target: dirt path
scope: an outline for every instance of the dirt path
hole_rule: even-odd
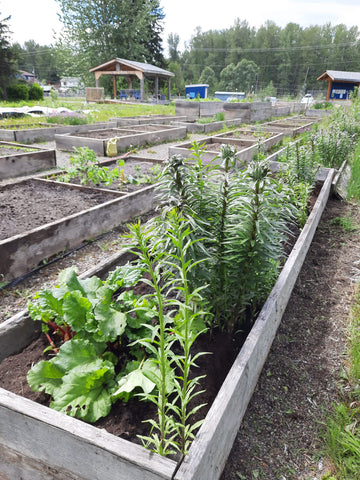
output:
[[[360,224],[360,208],[331,198],[327,205],[267,360],[225,468],[221,480],[319,480],[331,468],[322,457],[321,433],[324,419],[324,411],[329,410],[338,393],[337,385],[343,363],[346,344],[346,324],[356,281],[360,273],[358,262],[360,258],[359,229],[346,233],[341,227],[330,223],[333,218],[351,216],[353,223]]]

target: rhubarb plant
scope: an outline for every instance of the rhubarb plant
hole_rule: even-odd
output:
[[[121,287],[130,288],[139,280],[140,272],[136,266],[127,265],[112,272],[107,281],[102,281],[96,276],[80,280],[73,268],[64,270],[59,276],[59,285],[53,289],[41,291],[29,305],[30,316],[35,320],[40,320],[43,324],[43,329],[50,341],[50,347],[56,355],[49,360],[44,360],[35,365],[28,373],[28,382],[33,391],[43,391],[52,397],[51,407],[68,414],[92,422],[109,413],[113,402],[122,397],[126,400],[136,393],[137,389],[153,389],[155,384],[145,379],[143,373],[149,365],[139,357],[144,354],[137,349],[127,350],[128,338],[136,338],[143,335],[143,325],[151,321],[152,316],[140,308],[134,315],[130,313],[135,302],[140,303],[131,291],[124,291],[113,301],[113,294]],[[116,376],[115,367],[119,368],[120,357],[116,350],[125,347],[128,360]],[[60,338],[59,342],[53,339],[53,333],[58,334]],[[134,369],[131,379],[125,377]],[[146,306],[151,314],[151,309],[147,301]],[[61,344],[56,347],[55,342]]]

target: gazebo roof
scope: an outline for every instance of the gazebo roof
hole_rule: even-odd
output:
[[[119,58],[115,58],[105,63],[90,69],[89,72],[112,72],[119,75],[129,73],[133,71],[137,71],[141,72],[145,75],[154,76],[171,77],[175,76],[174,73],[150,64],[139,62],[132,61]]]
[[[319,80],[325,80],[325,81],[329,80],[341,82],[353,82],[357,83],[360,82],[360,72],[350,72],[344,71],[328,70],[325,72],[316,79]]]

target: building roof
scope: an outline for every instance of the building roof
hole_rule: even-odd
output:
[[[330,70],[326,70],[326,72],[321,75],[316,79],[319,80],[325,80],[331,79],[332,81],[347,82],[353,82],[357,83],[360,82],[360,72],[352,72],[342,71]]]
[[[132,61],[119,58],[115,58],[107,62],[96,67],[90,69],[89,72],[104,71],[113,71],[121,75],[122,70],[126,75],[126,71],[136,70],[140,71],[145,74],[149,75],[171,77],[176,76],[171,72],[163,69],[150,64],[139,62]]]
[[[18,70],[18,72],[22,75],[30,76],[35,77],[34,73],[32,73],[22,70]]]

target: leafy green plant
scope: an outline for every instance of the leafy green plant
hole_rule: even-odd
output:
[[[350,178],[348,185],[347,196],[348,200],[354,200],[356,201],[360,199],[360,144],[358,143],[355,150],[353,157],[350,164],[351,173]]]
[[[29,311],[31,318],[42,322],[44,331],[49,340],[50,347],[55,355],[49,360],[39,361],[28,373],[28,382],[33,391],[43,391],[53,397],[50,407],[92,423],[109,413],[112,403],[122,396],[128,399],[132,391],[138,387],[148,388],[152,381],[146,382],[141,378],[138,384],[133,381],[130,388],[123,379],[128,372],[130,366],[137,369],[136,357],[139,352],[131,352],[128,363],[116,377],[115,367],[120,359],[114,353],[115,344],[121,344],[122,337],[130,338],[143,333],[140,326],[150,320],[146,315],[140,315],[141,309],[135,318],[130,318],[129,311],[133,305],[133,299],[129,298],[129,293],[121,296],[117,302],[112,300],[113,293],[121,287],[131,287],[138,279],[140,274],[137,268],[127,266],[116,270],[105,283],[95,276],[84,280],[78,278],[73,268],[67,269],[60,273],[58,286],[51,290],[44,290],[38,293],[29,305]],[[60,346],[56,346],[57,340],[52,338],[55,333],[61,338]]]
[[[229,144],[221,147],[221,165],[203,163],[201,159],[202,147],[194,143],[192,160],[188,162],[179,157],[170,158],[164,170],[164,182],[160,182],[160,203],[179,208],[184,216],[188,220],[192,230],[191,239],[196,240],[192,252],[192,259],[206,259],[191,273],[191,280],[195,285],[210,284],[205,293],[216,323],[231,332],[235,325],[239,325],[255,312],[269,291],[277,274],[282,249],[281,245],[287,234],[286,221],[291,221],[296,209],[291,206],[289,192],[273,179],[265,162],[253,162],[246,170],[238,171],[235,151]]]
[[[43,90],[38,83],[33,83],[30,88],[29,91],[29,99],[32,100],[42,100],[44,96],[44,94]]]
[[[339,168],[344,161],[349,157],[353,147],[353,138],[347,131],[338,129],[334,124],[331,128],[321,130],[314,134],[314,139],[313,141],[319,154],[320,160],[325,167],[334,168]]]
[[[153,353],[156,366],[152,379],[157,386],[157,391],[140,393],[141,397],[154,403],[157,408],[158,422],[153,419],[148,420],[151,425],[151,435],[141,437],[145,444],[162,455],[173,453],[178,450],[185,454],[189,444],[201,422],[190,423],[189,418],[198,411],[202,405],[189,409],[189,404],[200,392],[194,391],[202,377],[190,378],[190,368],[196,367],[195,361],[203,352],[191,357],[191,348],[197,337],[206,330],[203,318],[206,314],[202,309],[203,300],[200,294],[201,288],[192,291],[188,276],[189,272],[197,265],[191,259],[189,252],[192,242],[188,239],[190,232],[187,222],[174,209],[167,214],[163,228],[164,236],[157,233],[157,222],[145,228],[139,224],[129,225],[132,244],[128,248],[139,257],[144,276],[143,280],[152,289],[150,294],[157,307],[156,320],[146,326],[149,330],[150,336],[136,340],[135,344],[140,344]],[[171,251],[164,248],[165,241],[169,239],[173,246]],[[179,349],[181,353],[175,353],[173,349],[174,345]],[[174,376],[174,366],[178,373]]]

